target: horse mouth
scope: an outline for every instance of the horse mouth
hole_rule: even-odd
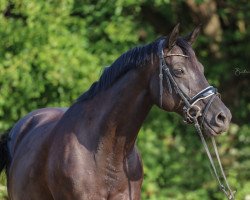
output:
[[[215,131],[206,121],[206,119],[204,124],[203,122],[203,129],[206,135],[210,137],[212,136],[216,136],[220,134],[220,133]]]

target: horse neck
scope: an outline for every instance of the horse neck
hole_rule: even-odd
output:
[[[150,110],[153,104],[149,94],[148,86],[149,84],[149,78],[147,69],[135,69],[129,71],[124,75],[109,88],[108,89],[97,94],[93,99],[79,103],[80,108],[83,110],[83,115],[79,120],[82,125],[77,134],[85,135],[85,140],[88,139],[92,144],[88,147],[94,151],[99,152],[103,151],[109,153],[115,152],[116,155],[122,155],[120,156],[128,155],[133,150],[137,135],[142,124]]]

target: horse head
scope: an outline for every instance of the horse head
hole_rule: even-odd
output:
[[[195,117],[201,124],[208,135],[217,135],[227,130],[231,119],[231,114],[229,110],[222,101],[216,88],[210,86],[204,74],[204,68],[203,66],[196,56],[194,50],[192,49],[192,45],[197,38],[200,30],[200,26],[196,27],[192,32],[185,37],[179,37],[179,24],[176,25],[167,38],[161,38],[158,42],[158,51],[159,61],[154,68],[154,74],[151,79],[150,84],[150,91],[155,103],[164,110],[178,113],[183,116],[186,122],[192,123]]]

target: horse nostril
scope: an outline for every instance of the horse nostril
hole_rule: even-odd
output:
[[[216,121],[217,125],[224,125],[226,121],[226,115],[222,112],[220,112],[216,117]]]

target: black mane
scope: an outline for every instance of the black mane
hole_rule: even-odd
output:
[[[122,76],[132,69],[136,68],[145,64],[151,60],[151,56],[153,53],[153,55],[157,53],[158,42],[156,41],[152,43],[144,46],[136,47],[128,51],[123,54],[110,66],[105,68],[103,72],[98,81],[94,82],[88,90],[79,97],[77,101],[84,101],[90,99],[95,96],[98,92],[105,90],[108,88]]]
[[[163,39],[167,40],[167,38],[160,38],[154,42],[144,46],[136,47],[128,51],[123,54],[110,66],[105,68],[103,72],[98,81],[94,82],[89,89],[78,98],[77,101],[84,101],[93,98],[98,92],[106,90],[108,88],[122,76],[132,69],[142,66],[151,60],[158,52],[158,45],[159,41]],[[186,55],[187,53],[188,55],[188,51],[190,47],[190,46],[184,39],[180,38],[178,38],[177,43],[177,45],[181,47]]]

